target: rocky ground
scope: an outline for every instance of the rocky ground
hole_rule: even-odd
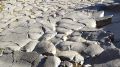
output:
[[[0,67],[120,67],[120,32],[119,28],[120,24],[120,18],[119,20],[120,15],[119,11],[120,7],[119,1],[115,0],[116,1],[108,0],[101,2],[101,0],[95,1],[97,0],[42,0],[0,0],[0,32]]]

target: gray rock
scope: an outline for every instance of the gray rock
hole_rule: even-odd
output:
[[[12,54],[8,54],[6,55],[2,55],[0,58],[0,66],[8,67],[12,66],[13,59]]]
[[[39,41],[33,41],[35,40],[31,41],[23,47],[23,50],[27,52],[32,52],[35,48],[37,44]]]
[[[57,27],[56,30],[58,33],[69,35],[70,34],[73,32],[72,30],[60,27]]]
[[[81,36],[86,39],[92,41],[99,41],[100,42],[100,46],[105,49],[111,48],[115,48],[115,45],[111,42],[114,42],[114,37],[113,33],[109,32],[107,32],[99,30],[100,31],[84,31],[80,32],[83,34]]]
[[[58,56],[62,59],[61,60],[65,61],[69,61],[81,63],[81,66],[84,62],[84,59],[78,52],[74,51],[62,51],[58,53],[57,56]]]
[[[71,62],[67,61],[62,61],[60,65],[60,67],[73,67],[73,64]]]
[[[43,42],[39,42],[35,49],[36,52],[37,50],[37,52],[42,54],[45,53],[54,54],[52,55],[56,54],[56,48],[54,44],[52,42],[48,41],[41,41]]]
[[[17,51],[13,53],[13,57],[14,57],[14,63],[15,63],[15,66],[17,63],[18,65],[25,65],[24,67],[26,66],[29,67],[30,66],[30,67],[36,67],[38,65],[39,62],[39,54],[36,53],[36,52],[19,52],[19,51]],[[22,66],[20,66],[20,67],[22,67]],[[21,64],[21,63],[23,63]],[[27,63],[27,65],[26,64]],[[19,64],[20,63],[20,64]],[[27,65],[28,65],[28,66]],[[31,65],[31,66],[30,65]],[[16,66],[17,67],[17,66]],[[19,66],[18,67],[19,67]]]
[[[93,57],[102,53],[104,50],[102,47],[100,47],[99,43],[95,41],[87,41],[86,44],[88,46],[84,51],[85,53]]]
[[[0,57],[0,66],[9,67],[36,67],[38,65],[39,61],[39,55],[37,53],[33,52],[29,53],[23,52],[16,51],[18,52],[16,52],[5,54],[4,55]]]
[[[77,22],[85,24],[87,26],[85,27],[94,28],[96,27],[96,21],[95,20],[90,18],[89,20],[88,18],[86,19],[80,20]]]
[[[55,46],[61,42],[62,42],[62,39],[55,37],[50,40]]]
[[[5,49],[8,48],[12,50],[16,51],[20,50],[21,47],[17,44],[10,42],[4,42],[0,41],[1,44],[0,47]]]
[[[64,51],[67,50],[72,50],[80,52],[82,52],[86,47],[83,43],[70,41],[63,41],[65,42],[60,42],[56,47],[60,50]]]
[[[65,23],[72,24],[76,24],[74,23],[78,24],[75,22],[70,18],[62,18],[61,20],[56,23],[59,24]]]
[[[99,18],[94,19],[96,20],[96,27],[99,28],[100,28],[107,25],[112,23],[112,14],[111,16],[107,16]]]
[[[31,41],[32,40],[28,38],[28,34],[26,33],[19,34],[17,33],[13,33],[7,32],[8,34],[4,36],[1,36],[0,39],[1,41],[6,42],[10,42],[15,43],[19,45],[21,47],[25,46],[27,43]]]
[[[37,33],[29,33],[29,38],[35,40],[39,40],[39,38],[41,38],[43,34]]]
[[[47,32],[43,35],[42,39],[45,40],[49,40],[54,37],[57,33],[52,31],[53,32],[50,31],[48,32]]]
[[[79,30],[81,29],[86,25],[82,24],[75,24],[77,23],[73,24],[66,23],[62,23],[57,26],[61,27],[74,30]]]
[[[109,32],[106,32],[102,30],[97,30],[99,31],[81,31],[82,36],[81,34],[81,36],[86,39],[89,40],[94,41],[98,41],[102,40],[102,39],[107,37],[108,39],[109,37],[110,41],[114,41],[114,37],[113,33]]]
[[[58,67],[60,65],[61,61],[58,57],[54,56],[48,56],[45,62],[44,67]]]
[[[87,40],[85,39],[80,36],[72,36],[74,37],[69,37],[68,39],[69,41],[80,42],[85,42]]]

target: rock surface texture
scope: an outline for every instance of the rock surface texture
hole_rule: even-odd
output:
[[[120,5],[120,1],[114,0],[60,0],[0,0],[0,67],[120,67],[120,22],[120,11],[119,13]]]

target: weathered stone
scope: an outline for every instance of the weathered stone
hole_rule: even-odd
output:
[[[60,58],[61,60],[65,61],[69,61],[81,63],[81,66],[84,62],[84,59],[78,52],[74,51],[61,51],[61,52],[57,54]]]
[[[91,28],[95,28],[96,26],[96,21],[93,19],[84,19],[86,20],[82,19],[84,20],[80,20],[77,22],[85,24],[87,27]]]
[[[82,43],[78,42],[66,41],[64,42],[60,42],[57,46],[57,48],[63,51],[68,50],[72,50],[76,51],[81,52],[85,49],[86,46]]]
[[[27,52],[32,52],[36,46],[38,42],[39,41],[33,41],[35,40],[31,41],[23,47],[23,50]]]
[[[19,67],[19,64],[20,66],[21,67],[22,65],[25,66],[30,67],[28,66],[35,67],[38,65],[39,61],[39,55],[35,52],[17,52],[19,51],[13,53],[14,55],[13,54],[14,59],[13,63],[15,63],[14,67],[17,63]],[[21,64],[19,63],[23,63]],[[26,64],[27,64],[28,65],[26,65]]]
[[[109,32],[101,31],[103,30],[99,30],[97,31],[81,31],[82,36],[81,34],[81,36],[86,39],[89,40],[95,41],[99,41],[103,39],[103,38],[107,38],[106,37],[110,39],[110,41],[114,41],[114,37],[113,33]]]
[[[4,55],[0,57],[0,66],[8,67],[12,66],[13,59],[12,54],[6,54],[8,55]]]
[[[107,4],[103,4],[105,5],[107,10],[118,11],[119,11],[120,5],[119,3],[111,3]]]
[[[39,42],[38,45],[37,45],[35,50],[39,53],[44,54],[42,53],[47,54],[54,54],[52,55],[56,54],[56,48],[52,42],[48,41],[41,41],[43,42]]]
[[[34,40],[39,40],[40,36],[41,38],[43,34],[35,33],[29,33],[29,37]]]
[[[58,27],[61,27],[74,30],[80,30],[81,29],[86,25],[82,24],[73,24],[63,23],[58,25],[60,26]]]
[[[54,37],[57,33],[55,32],[47,32],[43,35],[42,39],[45,40],[49,40]]]
[[[57,27],[56,30],[58,33],[69,35],[70,34],[73,32],[72,30],[60,27]]]
[[[95,18],[105,17],[104,16],[104,11],[97,11],[99,12],[94,12],[92,16]]]
[[[93,57],[100,54],[104,51],[104,49],[100,47],[99,43],[95,41],[87,41],[86,44],[88,46],[84,51],[85,53]]]
[[[44,65],[44,67],[58,67],[60,65],[61,61],[58,57],[54,56],[48,56]]]
[[[63,41],[59,38],[55,37],[50,40],[54,45],[60,44],[59,43]]]
[[[73,64],[71,62],[67,61],[63,61],[62,63],[61,61],[60,67],[73,67]]]
[[[87,40],[85,39],[80,36],[72,36],[74,37],[69,37],[68,40],[76,42],[85,42]]]
[[[106,67],[110,66],[111,67],[119,67],[120,65],[120,59],[119,61],[120,55],[120,50],[118,49],[108,49],[106,50],[96,57],[94,58],[93,59],[94,63],[93,61],[93,66],[99,67],[103,66]]]
[[[10,42],[0,42],[1,43],[0,48],[4,48],[4,49],[8,48],[12,50],[16,51],[20,50],[21,47],[14,43]]]
[[[107,16],[99,18],[94,19],[96,20],[96,27],[99,28],[100,28],[107,25],[112,23],[112,14],[111,16]]]

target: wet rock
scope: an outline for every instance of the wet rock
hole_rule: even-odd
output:
[[[54,56],[48,56],[45,62],[44,67],[58,67],[60,65],[61,61],[58,57]]]
[[[41,54],[44,54],[42,53],[47,54],[54,54],[52,55],[56,54],[56,48],[54,44],[52,42],[48,41],[41,41],[43,42],[39,42],[35,49],[35,51],[36,51]]]
[[[60,44],[58,43],[62,42],[62,39],[55,37],[50,40],[54,45]]]
[[[101,31],[103,30],[100,30],[96,31],[81,31],[82,36],[81,34],[81,36],[86,39],[89,40],[94,41],[98,41],[102,40],[102,39],[107,37],[109,40],[113,42],[114,41],[114,37],[113,33],[109,32]]]
[[[96,18],[96,27],[99,28],[100,28],[107,25],[112,23],[112,14],[111,16],[107,16],[99,18]]]
[[[117,3],[113,3],[105,4],[107,10],[118,11],[119,11],[120,5],[120,4],[116,2]]]

